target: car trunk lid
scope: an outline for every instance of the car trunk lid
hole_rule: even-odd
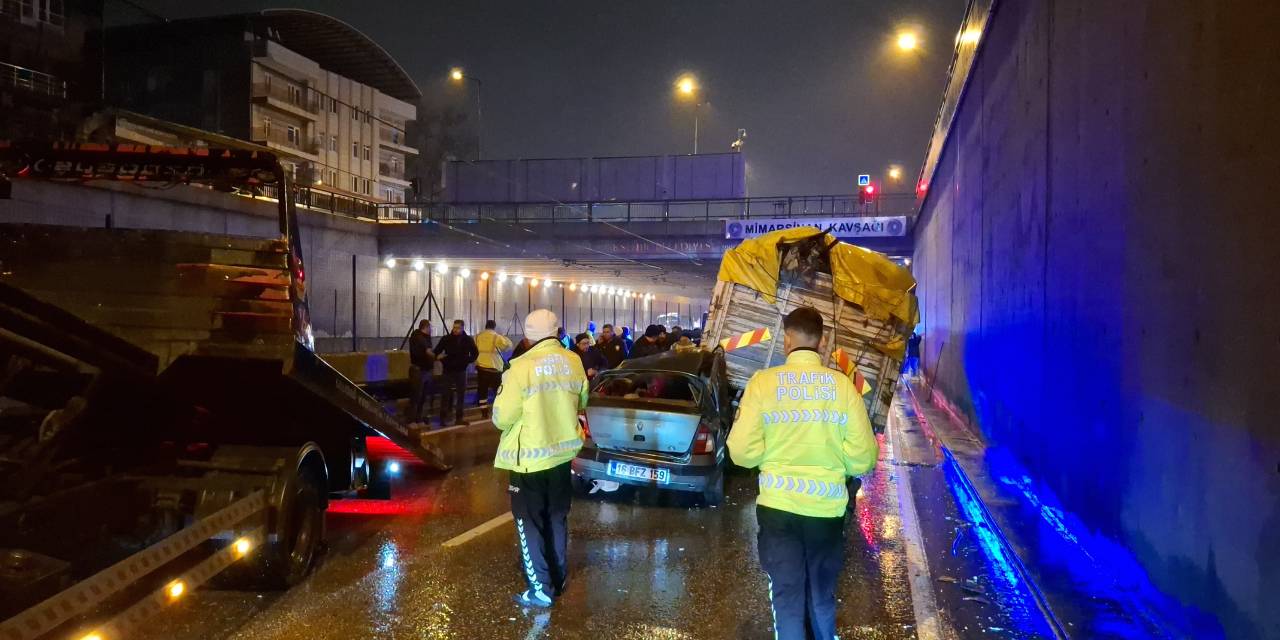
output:
[[[611,398],[593,398],[586,411],[592,438],[597,447],[608,450],[635,450],[677,454],[683,454],[689,450],[701,418],[701,412],[695,403],[687,401]]]

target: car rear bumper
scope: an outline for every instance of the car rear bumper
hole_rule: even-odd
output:
[[[572,462],[572,470],[575,475],[586,480],[607,480],[626,485],[694,492],[701,492],[714,483],[723,471],[724,452],[722,447],[719,454],[693,455],[688,462],[680,463],[663,462],[650,456],[584,446]],[[608,475],[608,464],[611,460],[654,468],[663,468],[669,471],[671,480],[667,483]]]

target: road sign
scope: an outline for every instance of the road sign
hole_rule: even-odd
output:
[[[870,174],[859,174],[857,180],[857,184],[861,187],[870,185]]]

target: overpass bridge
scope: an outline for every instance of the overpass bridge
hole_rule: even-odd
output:
[[[846,241],[896,257],[907,257],[912,251],[911,231],[915,216],[914,194],[886,194],[864,204],[854,195],[830,195],[643,201],[417,203],[379,207],[379,234],[384,252],[404,256],[444,253],[461,258],[511,258],[520,255],[571,261],[613,260],[695,264],[711,260],[713,268],[724,251],[747,237],[785,226],[808,225],[831,227]]]

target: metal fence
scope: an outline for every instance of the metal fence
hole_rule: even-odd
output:
[[[489,221],[536,222],[604,221],[615,222],[678,221],[706,221],[723,219],[794,218],[833,216],[914,216],[917,202],[913,193],[900,194],[883,194],[862,203],[857,195],[830,195],[688,200],[613,202],[531,203],[467,203],[463,204],[421,203],[379,205],[378,220],[389,222],[427,222],[471,223]]]
[[[63,98],[67,98],[67,83],[50,74],[6,63],[0,62],[0,86],[6,86],[28,91],[39,94]]]

